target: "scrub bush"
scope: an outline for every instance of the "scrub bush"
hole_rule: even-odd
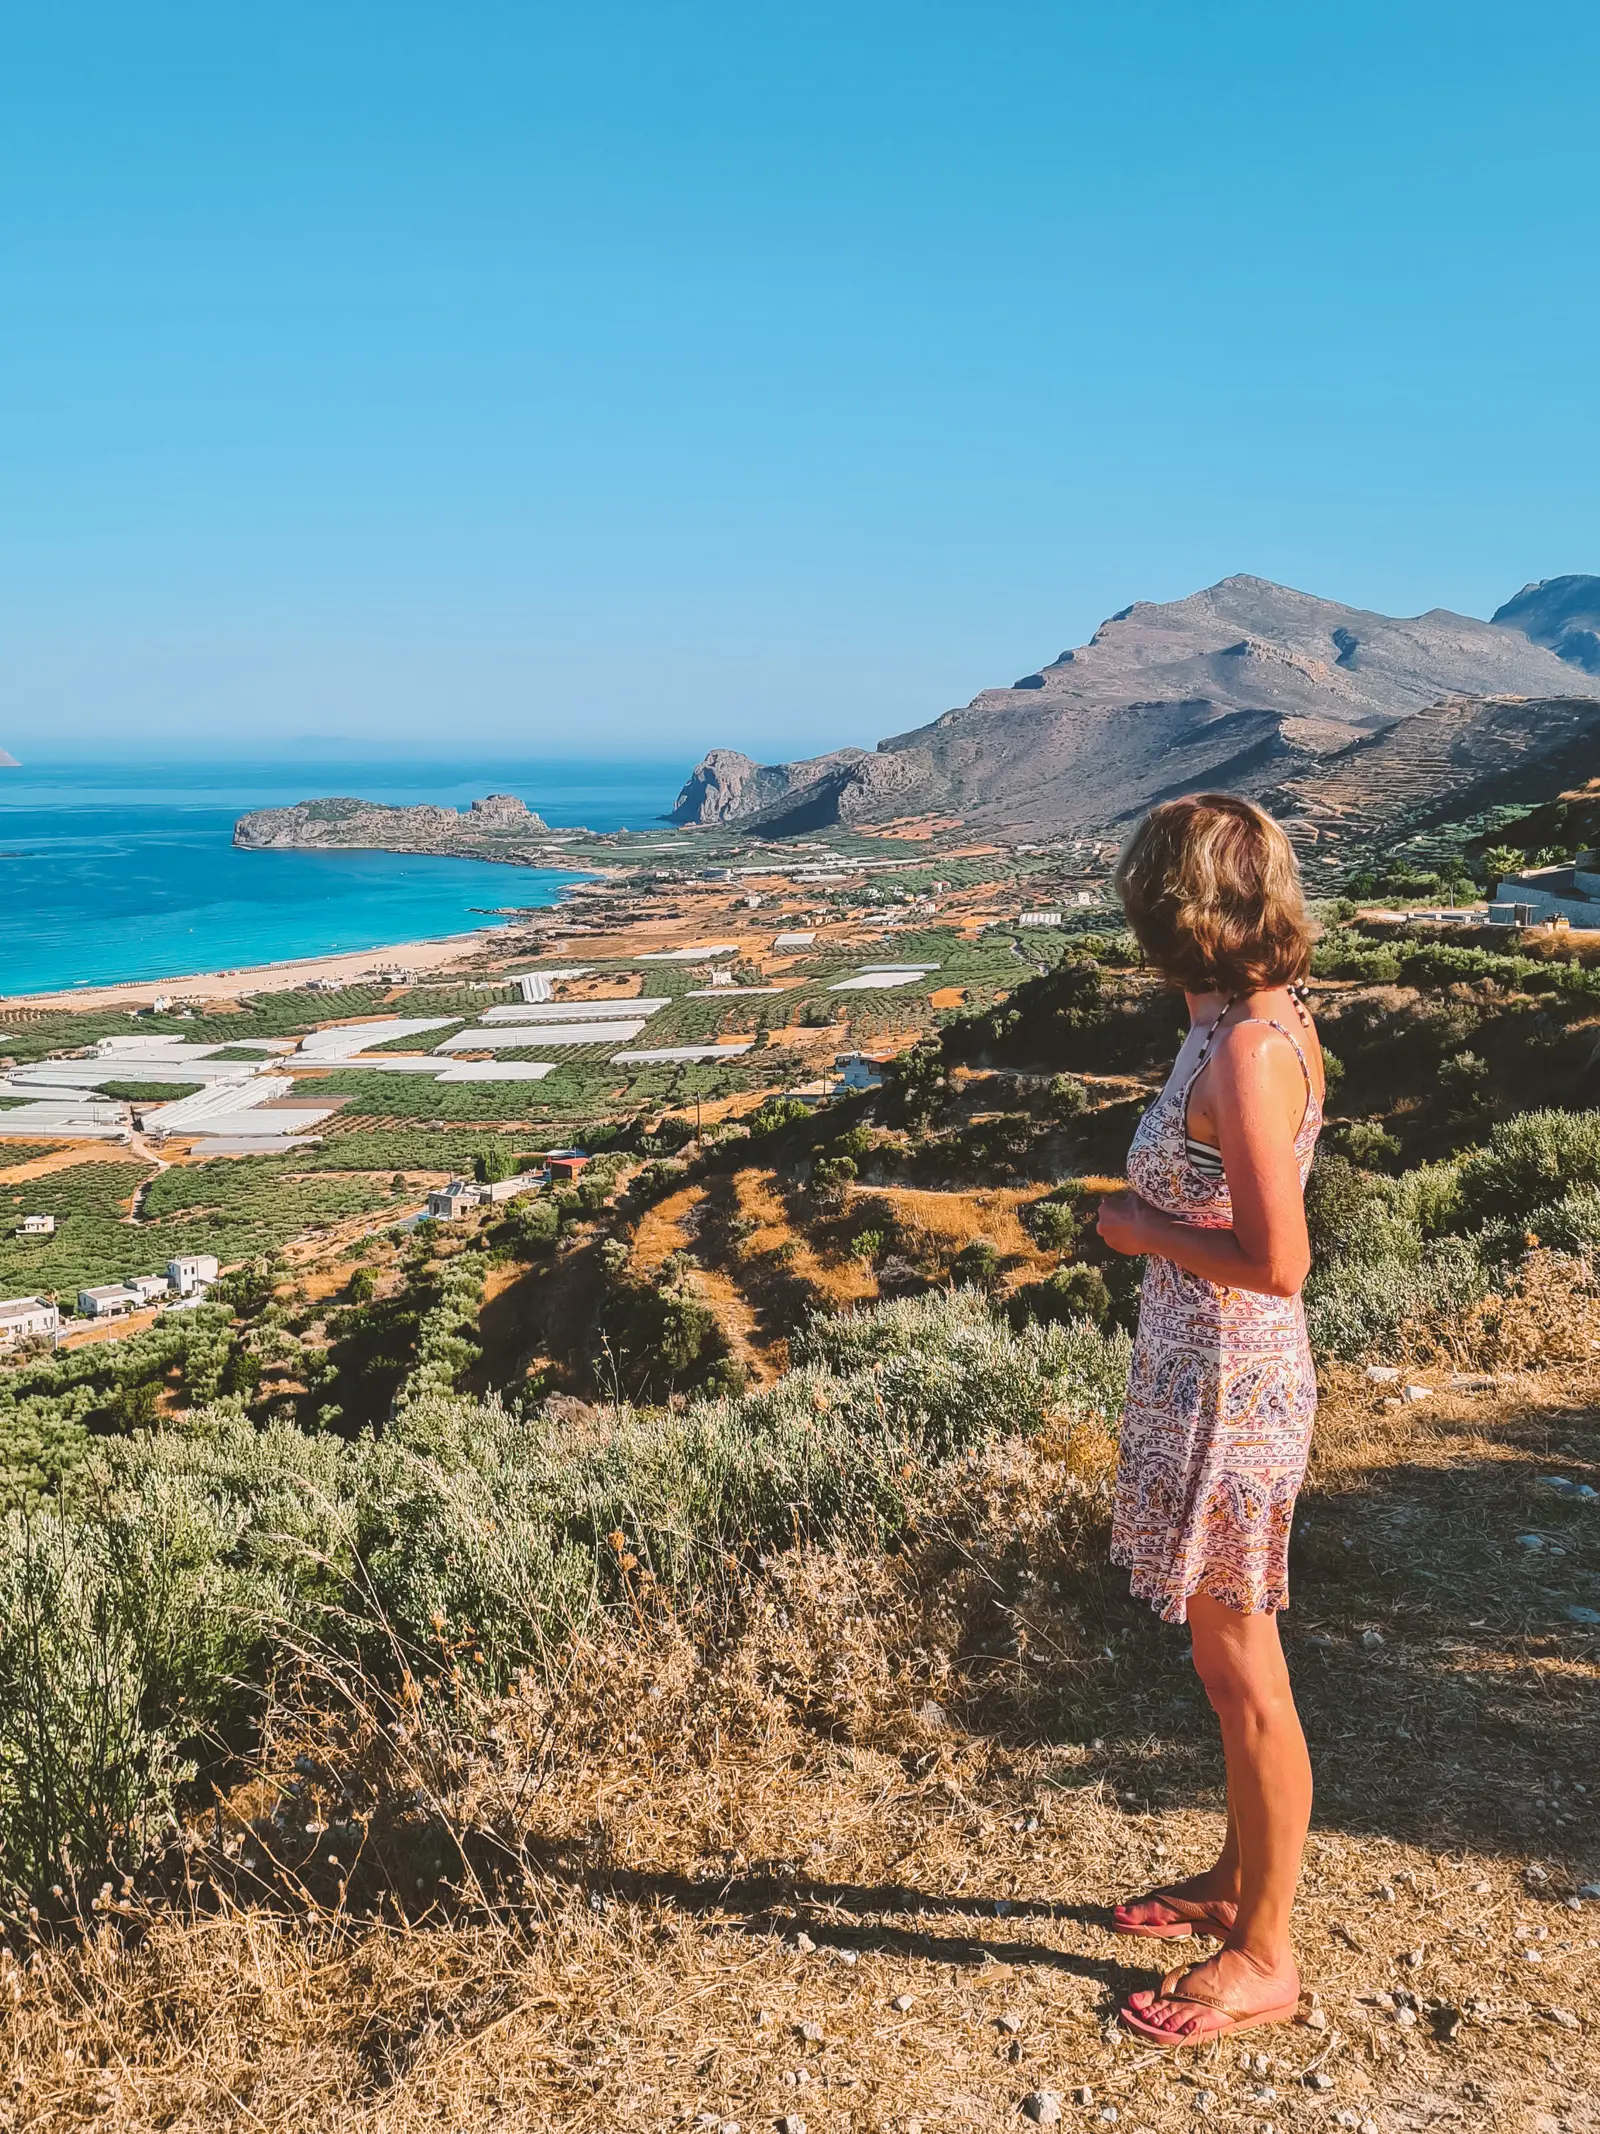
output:
[[[1461,1214],[1469,1226],[1496,1220],[1526,1224],[1536,1209],[1559,1201],[1571,1188],[1600,1186],[1600,1111],[1573,1112],[1542,1110],[1521,1113],[1495,1126],[1485,1145],[1467,1155],[1460,1167]]]

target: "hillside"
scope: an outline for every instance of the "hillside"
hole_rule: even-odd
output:
[[[1552,791],[1586,779],[1600,751],[1600,699],[1574,696],[1546,700],[1456,699],[1428,708],[1311,766],[1297,770],[1274,787],[1255,788],[1303,846],[1315,845],[1324,856],[1352,862],[1397,838],[1496,807],[1547,802]]]
[[[1509,619],[1490,623],[1444,610],[1398,619],[1316,598],[1251,576],[1235,576],[1174,603],[1137,602],[1102,624],[1089,642],[1006,688],[989,690],[929,724],[880,742],[875,752],[763,767],[718,751],[685,783],[675,820],[738,821],[776,833],[936,811],[1025,832],[1118,823],[1167,793],[1210,784],[1257,792],[1312,772],[1353,743],[1446,699],[1513,697],[1545,703],[1581,690],[1571,663]],[[1529,620],[1546,630],[1547,611],[1529,607]],[[731,759],[741,768],[731,785],[721,771]]]
[[[1319,1778],[1298,1934],[1307,1994],[1298,2024],[1175,2063],[1108,2036],[1115,1999],[1162,1960],[1111,1937],[1110,1902],[1200,1862],[1221,1828],[1220,1763],[1182,1645],[1105,1570],[1107,1500],[1139,1268],[1099,1246],[1092,1208],[1173,1053],[1180,1010],[1120,936],[994,921],[1051,879],[1044,854],[947,853],[836,834],[826,883],[687,879],[588,885],[578,967],[559,950],[544,1017],[636,1000],[654,1038],[761,1037],[727,1063],[577,1045],[539,1082],[434,1083],[441,1029],[493,1050],[531,941],[464,944],[455,977],[141,1017],[148,1035],[230,1052],[299,1034],[298,1078],[347,1095],[321,1140],[268,1156],[17,1149],[8,1171],[10,1288],[66,1288],[209,1244],[233,1269],[203,1308],[13,1352],[0,1377],[0,1895],[6,1906],[0,2130],[240,2126],[418,2134],[424,2129],[939,2134],[1057,2121],[1170,2134],[1199,2122],[1296,2134],[1459,2125],[1594,2134],[1600,1893],[1592,1747],[1600,1681],[1600,1116],[1594,1104],[1600,985],[1593,938],[1435,936],[1330,917],[1310,992],[1330,1058],[1329,1125],[1312,1179],[1309,1320],[1324,1400],[1285,1627]],[[419,1189],[478,1161],[487,1181],[577,1140],[595,1156],[577,1180],[422,1222]],[[16,1015],[18,1063],[92,1070],[87,1047],[128,1027],[121,1008]],[[815,1102],[820,1069],[865,1042],[889,1054],[881,1084]],[[1585,827],[1578,789],[1520,834]],[[708,985],[699,958],[737,943],[740,984]],[[15,1233],[30,1209],[61,1219],[50,1241]]]
[[[1590,674],[1600,674],[1600,577],[1592,575],[1567,575],[1530,584],[1494,613],[1493,622],[1519,629],[1534,642],[1550,648],[1566,661]]]

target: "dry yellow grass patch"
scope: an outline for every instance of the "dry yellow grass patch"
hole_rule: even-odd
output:
[[[876,1299],[877,1283],[871,1267],[861,1259],[820,1254],[802,1230],[793,1224],[775,1172],[740,1170],[733,1178],[735,1208],[739,1217],[759,1225],[745,1241],[743,1251],[754,1260],[783,1248],[789,1273],[834,1306],[843,1307]]]
[[[853,1197],[875,1199],[891,1205],[904,1233],[911,1236],[919,1233],[928,1240],[931,1255],[947,1259],[976,1239],[988,1239],[1006,1259],[1014,1259],[1028,1268],[1055,1266],[1055,1256],[1041,1251],[1021,1221],[1022,1211],[1041,1194],[1039,1189],[997,1188],[955,1192],[895,1187],[853,1188]]]
[[[631,1248],[631,1263],[636,1272],[649,1274],[674,1252],[687,1249],[691,1241],[685,1226],[690,1213],[704,1202],[707,1192],[703,1185],[693,1184],[668,1195],[645,1211],[636,1227]]]
[[[1306,1992],[1300,2024],[1165,2057],[1107,2030],[1117,1996],[1192,1950],[1119,1941],[1107,1926],[1114,1899],[1204,1865],[1222,1834],[1214,1731],[1175,1634],[1100,1576],[1106,1443],[1072,1437],[999,1447],[950,1478],[900,1555],[791,1552],[743,1587],[722,1629],[671,1620],[574,1651],[566,1680],[397,1739],[382,1713],[283,1737],[280,1764],[234,1801],[254,1818],[217,1850],[208,1818],[188,1860],[193,1894],[167,1913],[114,1902],[101,1927],[0,1965],[0,2126],[15,2130],[260,2128],[348,2134],[765,2130],[792,2114],[816,2134],[964,2134],[1019,2127],[1025,2095],[1053,2093],[1068,2127],[1195,2128],[1591,2134],[1600,2122],[1600,1907],[1573,1894],[1596,1871],[1593,1752],[1600,1677],[1595,1641],[1565,1629],[1517,1539],[1547,1471],[1600,1475],[1593,1379],[1553,1373],[1389,1412],[1381,1390],[1346,1372],[1330,1388],[1286,1631],[1320,1782],[1297,1931]],[[1567,1534],[1574,1576],[1597,1569],[1577,1506],[1549,1506],[1539,1523]],[[306,1898],[273,1898],[260,1863],[270,1849],[299,1863]]]

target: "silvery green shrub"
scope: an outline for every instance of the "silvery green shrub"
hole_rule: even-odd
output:
[[[1489,1291],[1490,1277],[1481,1255],[1472,1240],[1446,1237],[1413,1250],[1377,1252],[1314,1265],[1304,1291],[1308,1331],[1314,1356],[1354,1360],[1390,1345],[1407,1322],[1439,1322],[1455,1316]]]
[[[173,1820],[175,1787],[186,1774],[173,1745],[181,1724],[153,1693],[170,1655],[160,1583],[146,1584],[128,1552],[105,1548],[106,1534],[59,1510],[11,1516],[0,1555],[0,1875],[10,1888],[32,1894],[137,1866]]]
[[[1495,1126],[1486,1143],[1466,1156],[1460,1166],[1461,1215],[1465,1224],[1475,1226],[1496,1220],[1525,1225],[1535,1210],[1556,1203],[1576,1187],[1600,1187],[1600,1111],[1571,1112],[1544,1110],[1519,1113]]]

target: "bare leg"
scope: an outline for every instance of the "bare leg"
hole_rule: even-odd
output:
[[[1237,1929],[1228,1946],[1246,1953],[1271,1976],[1286,1975],[1292,1964],[1290,1920],[1311,1810],[1312,1780],[1307,1748],[1295,1707],[1274,1613],[1242,1614],[1199,1594],[1189,1604],[1196,1667],[1220,1721],[1229,1777],[1230,1822],[1237,1835],[1240,1869],[1240,1899]]]
[[[1194,1904],[1238,1906],[1241,1878],[1239,1838],[1233,1801],[1233,1784],[1229,1778],[1226,1831],[1222,1848],[1215,1865],[1194,1875],[1162,1885],[1162,1892]],[[1163,1900],[1162,1894],[1154,1893],[1116,1905],[1116,1921],[1122,1929],[1160,1927],[1176,1923],[1182,1916]],[[1220,1915],[1219,1927],[1232,1924],[1227,1912]]]
[[[1223,1950],[1191,1975],[1197,1991],[1239,2008],[1276,2006],[1296,1977],[1290,1934],[1291,1915],[1311,1806],[1311,1770],[1273,1614],[1240,1614],[1200,1594],[1188,1603],[1195,1664],[1221,1725],[1229,1786],[1229,1836],[1214,1875],[1220,1875],[1234,1855],[1238,1873],[1238,1913]],[[1175,2030],[1187,2028],[1196,2014],[1179,2003],[1164,2002]],[[1136,1993],[1130,2001],[1148,2021],[1160,1996]]]

